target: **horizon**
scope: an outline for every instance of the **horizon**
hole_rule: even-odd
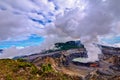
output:
[[[67,1],[61,0],[20,0],[22,1],[14,0],[1,0],[0,3],[0,19],[1,17],[0,26],[0,49],[4,49],[2,54],[0,54],[0,58],[8,58],[21,55],[26,55],[35,53],[39,52],[44,49],[48,49],[51,48],[54,43],[59,42],[64,42],[72,40],[80,39],[80,41],[84,44],[90,54],[90,48],[91,44],[95,42],[97,43],[114,46],[115,47],[120,47],[120,7],[119,5],[120,1],[114,0],[91,0],[93,1],[85,0],[65,0]],[[94,50],[94,54],[98,54],[99,52],[94,46],[93,52]]]

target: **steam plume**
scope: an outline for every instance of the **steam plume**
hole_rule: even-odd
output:
[[[115,1],[111,0],[107,1],[103,0],[90,0],[92,1],[79,0],[81,1],[85,4],[84,8],[80,7],[75,8],[68,11],[65,11],[63,15],[59,16],[59,14],[56,18],[55,23],[51,29],[50,25],[49,27],[45,27],[47,28],[46,30],[48,37],[51,35],[55,37],[57,37],[56,36],[64,39],[69,37],[73,39],[80,39],[85,46],[86,50],[87,48],[89,58],[88,60],[94,61],[98,59],[98,57],[97,55],[101,53],[99,49],[93,45],[91,44],[99,41],[98,37],[101,36],[108,35],[110,34],[115,35],[119,34],[118,30],[117,30],[120,26],[115,26],[118,25],[119,19],[119,18],[114,15],[119,15],[116,13],[116,9],[120,10],[119,6],[116,4],[120,1],[116,0]],[[114,8],[111,9],[112,5]],[[114,4],[111,3],[113,2]]]

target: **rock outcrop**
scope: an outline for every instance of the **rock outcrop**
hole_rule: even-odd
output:
[[[86,76],[85,79],[86,80],[120,80],[120,75],[113,75],[115,74],[110,71],[99,70],[95,70],[93,71]]]
[[[99,57],[99,61],[92,62],[88,62],[84,61],[88,57],[86,49],[82,48],[71,49],[67,50],[61,50],[50,52],[44,53],[34,54],[27,56],[23,56],[22,58],[34,64],[39,68],[44,64],[51,64],[51,66],[54,70],[56,72],[61,72],[68,75],[73,76],[73,75],[78,77],[74,78],[74,80],[78,80],[78,79],[81,80],[120,80],[120,59],[119,48],[108,47],[106,46],[100,46],[99,44],[100,49],[101,49],[103,54],[100,54]],[[78,62],[80,61],[76,62],[72,60],[76,58],[82,58],[80,59],[84,58],[83,62],[81,61],[82,62]]]
[[[84,51],[82,51],[80,49],[72,49],[72,50],[67,50],[67,51],[58,51],[58,52],[49,53],[49,54],[41,54],[39,56],[34,55],[34,56],[29,56],[22,58],[27,60],[31,62],[35,62],[37,60],[39,61],[40,58],[42,60],[48,57],[53,58],[53,59],[56,59],[60,61],[59,64],[65,65],[64,66],[66,66],[69,65],[69,63],[71,63],[74,58],[79,58],[79,57],[82,57],[82,58],[87,58],[88,56],[87,56],[87,52]],[[34,56],[35,56],[35,57]]]

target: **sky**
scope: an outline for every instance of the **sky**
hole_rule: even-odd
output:
[[[36,35],[34,34],[30,36],[29,35],[27,39],[21,40],[15,40],[9,39],[11,40],[1,41],[0,44],[0,49],[6,49],[12,47],[23,48],[29,46],[36,46],[40,45],[41,42],[44,41],[44,38]]]
[[[35,53],[38,53],[42,50],[51,48],[54,43],[59,42],[64,42],[70,40],[76,40],[80,39],[87,49],[88,47],[88,51],[92,49],[89,48],[92,45],[87,45],[95,42],[108,45],[107,44],[111,45],[120,46],[120,4],[119,6],[120,0],[0,0],[0,49],[4,49],[3,53],[1,55],[0,53],[0,58],[10,58],[15,56],[24,55]],[[93,52],[99,52],[96,48],[96,51]]]

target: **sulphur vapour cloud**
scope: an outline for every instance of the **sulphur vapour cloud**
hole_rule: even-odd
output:
[[[25,34],[29,35],[34,33],[42,36],[46,39],[43,43],[41,47],[48,48],[56,42],[62,41],[63,42],[68,40],[77,39],[81,39],[84,44],[85,44],[88,51],[92,49],[90,49],[93,45],[91,47],[91,43],[96,42],[98,42],[98,37],[107,35],[111,35],[115,36],[120,34],[120,9],[119,5],[120,1],[118,0],[38,0],[26,0],[22,2],[22,0],[21,1],[15,0],[3,0],[5,1],[0,1],[0,15],[3,14],[0,17],[2,21],[0,21],[0,32],[1,40],[9,38],[16,36]],[[94,48],[92,50],[94,54],[99,53],[101,52]],[[44,25],[40,24],[43,23],[43,22],[47,23],[47,24]],[[51,22],[49,23],[48,24],[47,22]],[[30,20],[33,19],[33,21]]]

